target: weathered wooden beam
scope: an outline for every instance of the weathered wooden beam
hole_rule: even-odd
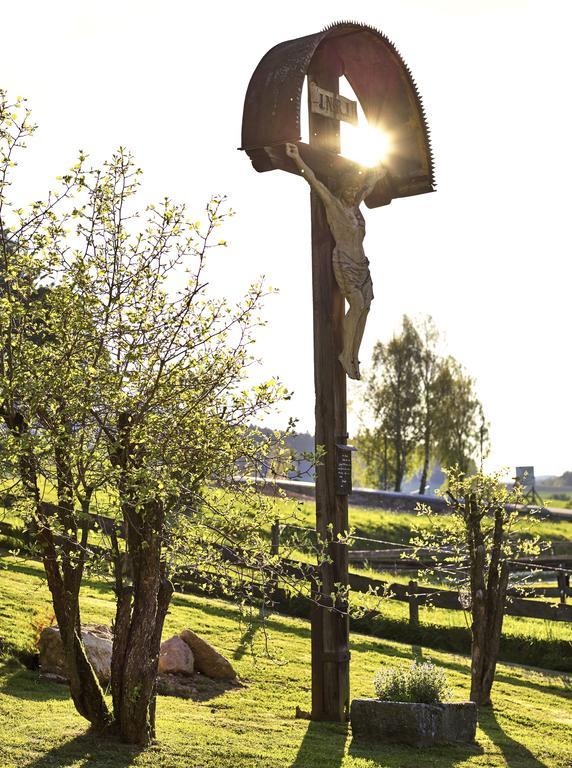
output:
[[[319,601],[319,594],[328,595],[334,592],[336,583],[346,585],[348,581],[347,545],[338,543],[337,536],[348,531],[348,496],[336,495],[336,444],[347,440],[346,405],[346,374],[338,359],[343,347],[342,325],[345,312],[345,302],[334,277],[332,259],[334,244],[323,206],[316,194],[311,192],[311,201],[315,406],[315,443],[326,451],[324,458],[316,470],[316,530],[321,539],[329,542],[327,549],[331,562],[321,564],[319,583],[314,586],[314,597]],[[339,611],[332,611],[315,604],[312,609],[312,719],[345,722],[349,713],[349,618],[342,604]],[[339,122],[312,112],[309,106],[310,148],[331,153],[340,152]],[[315,56],[308,77],[319,86],[337,94],[340,73],[325,51],[325,56]]]

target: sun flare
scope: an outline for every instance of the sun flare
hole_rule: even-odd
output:
[[[343,128],[341,139],[341,154],[346,157],[366,167],[374,167],[385,160],[390,150],[390,138],[384,131],[370,125],[362,125],[354,126],[346,124]]]

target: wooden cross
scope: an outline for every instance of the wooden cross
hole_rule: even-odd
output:
[[[243,121],[243,146],[257,171],[280,169],[300,174],[300,169],[284,151],[287,143],[296,143],[303,159],[325,186],[331,189],[341,174],[357,166],[340,155],[340,118],[354,122],[358,113],[353,102],[339,96],[339,78],[345,75],[355,91],[368,119],[381,124],[392,133],[394,152],[387,162],[389,174],[372,189],[365,201],[370,208],[388,204],[394,198],[433,191],[433,174],[428,135],[420,100],[411,76],[393,45],[379,32],[363,25],[342,23],[318,33],[277,45],[264,56],[253,75],[246,96]],[[343,722],[349,714],[349,618],[343,588],[348,586],[347,545],[337,540],[348,533],[348,495],[351,491],[351,457],[347,443],[346,373],[339,360],[343,346],[344,298],[335,277],[332,262],[335,243],[320,196],[312,190],[311,199],[315,409],[315,443],[325,451],[323,461],[316,467],[316,531],[327,547],[328,561],[320,565],[320,581],[312,587],[312,719]],[[300,143],[300,116],[302,85],[308,79],[309,144]]]

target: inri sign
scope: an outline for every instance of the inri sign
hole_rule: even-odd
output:
[[[357,102],[351,100],[345,97],[319,87],[316,83],[310,81],[310,97],[311,111],[315,114],[317,114],[334,119],[344,121],[355,125],[358,123],[357,106]]]

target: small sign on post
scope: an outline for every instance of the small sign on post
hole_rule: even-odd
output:
[[[516,488],[520,489],[522,493],[522,498],[524,503],[534,505],[543,506],[543,502],[536,490],[535,485],[535,479],[534,466],[521,466],[516,468],[516,474],[514,478]]]
[[[535,481],[534,466],[521,466],[516,468],[516,473],[515,480],[516,484],[526,491],[529,491],[535,487]]]
[[[352,492],[352,452],[356,450],[354,446],[349,446],[343,443],[336,443],[336,471],[335,475],[336,481],[336,495],[350,495]]]
[[[322,88],[318,86],[315,82],[310,81],[310,97],[311,111],[316,114],[357,125],[358,121],[357,108],[357,102]]]

